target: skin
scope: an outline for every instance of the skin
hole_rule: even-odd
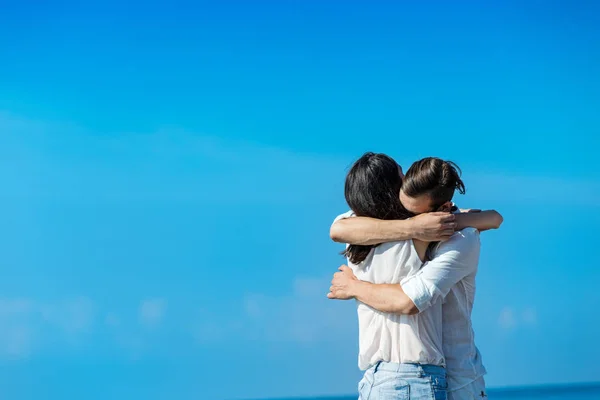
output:
[[[327,298],[345,300],[354,298],[380,311],[393,313],[413,315],[419,312],[412,300],[406,295],[399,284],[374,284],[358,280],[350,268],[343,264],[334,275]],[[460,227],[460,230],[467,226],[475,227],[481,231],[498,228],[502,222],[502,217],[495,211],[464,210],[468,225]],[[431,201],[426,195],[418,198],[410,198],[401,192],[399,197],[403,200],[403,205],[410,211],[414,213],[431,211]],[[384,236],[388,239],[383,241],[408,240],[398,236],[394,237],[394,231],[377,232],[378,227],[382,229],[382,225],[377,225],[371,221],[362,221],[361,223],[372,236],[380,238]],[[422,261],[428,242],[415,240],[414,245]],[[452,203],[446,202],[440,209],[450,209]],[[362,217],[348,218],[347,221],[355,220]],[[361,229],[355,223],[354,228]]]
[[[415,214],[421,214],[426,213],[432,211],[431,206],[431,200],[427,194],[416,197],[410,197],[405,194],[403,190],[400,190],[400,194],[399,197],[402,204],[407,210]],[[451,202],[448,202],[443,205],[439,211],[448,211],[451,206]]]
[[[343,219],[333,224],[330,229],[330,236],[332,240],[338,242],[365,245],[372,245],[390,241],[415,239],[428,242],[446,240],[453,235],[456,230],[466,222],[461,218],[447,212],[434,212],[419,215],[408,220],[381,220],[365,217],[359,217]]]
[[[408,197],[401,189],[399,197],[404,206],[417,216],[406,220],[381,220],[365,217],[359,217],[337,221],[330,227],[330,238],[336,242],[363,245],[373,245],[391,241],[413,239],[426,242],[446,241],[457,231],[469,226],[477,227],[480,231],[497,228],[501,223],[501,216],[494,211],[487,211],[478,216],[470,215],[464,213],[457,215],[450,213],[452,203],[448,202],[437,210],[432,210],[430,198],[426,195],[415,198]],[[405,177],[401,166],[398,164],[398,172],[401,178]],[[468,210],[480,212],[480,210]]]
[[[358,217],[343,219],[336,222],[330,227],[330,237],[334,242],[362,245],[373,245],[393,241],[414,239],[426,242],[446,241],[457,231],[469,227],[475,227],[481,231],[498,228],[503,220],[501,215],[493,210],[484,211],[476,210],[462,210],[458,215],[449,213],[451,206],[449,202],[443,206],[442,211],[429,212],[428,203],[423,204],[410,198],[410,203],[417,206],[409,210],[418,215],[410,219],[404,220],[381,220],[365,217]],[[426,197],[420,200],[430,202]],[[428,209],[424,213],[420,213],[424,209]],[[401,191],[400,196],[404,196]]]

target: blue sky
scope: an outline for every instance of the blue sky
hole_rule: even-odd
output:
[[[452,159],[462,166],[468,193],[456,201],[465,207],[496,208],[506,216],[501,230],[484,234],[474,324],[492,386],[599,380],[598,263],[594,256],[600,207],[600,138],[600,30],[598,6],[589,2],[431,2],[424,4],[401,2],[154,2],[3,2],[0,17],[0,201],[0,247],[2,254],[0,289],[0,391],[11,399],[193,399],[229,399],[354,393],[359,376],[356,365],[357,330],[353,303],[330,302],[325,298],[331,274],[343,260],[327,236],[331,220],[344,210],[343,177],[350,163],[367,150],[388,152],[406,167],[417,158],[432,155]]]

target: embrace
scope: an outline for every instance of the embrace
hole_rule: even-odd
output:
[[[402,399],[469,400],[486,398],[484,376],[486,371],[475,343],[471,320],[480,248],[479,232],[499,228],[503,218],[495,211],[459,210],[452,201],[455,191],[463,194],[466,188],[460,177],[460,169],[454,163],[431,157],[415,162],[404,174],[401,167],[391,158],[385,154],[367,153],[354,163],[347,175],[345,185],[345,198],[351,210],[335,219],[329,234],[334,241],[348,244],[344,253],[348,262],[334,276],[328,297],[332,299],[356,299],[359,327],[359,369],[366,371],[358,386],[359,400]]]

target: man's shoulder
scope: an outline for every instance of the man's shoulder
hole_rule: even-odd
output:
[[[475,228],[471,227],[468,227],[458,231],[457,230],[451,238],[463,239],[472,240],[479,240],[480,234],[479,230]]]
[[[437,250],[436,254],[443,251],[454,250],[458,250],[480,245],[480,232],[475,228],[469,227],[456,232],[446,242],[441,242]]]

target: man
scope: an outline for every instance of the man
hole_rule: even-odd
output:
[[[485,383],[483,377],[486,372],[481,361],[481,356],[475,344],[471,321],[471,312],[474,300],[476,274],[479,255],[479,235],[476,229],[469,228],[456,233],[447,241],[429,248],[432,261],[425,264],[417,274],[404,278],[400,284],[374,284],[358,281],[350,269],[344,266],[335,274],[328,297],[334,299],[345,299],[354,298],[380,311],[402,314],[413,314],[423,311],[444,298],[442,309],[442,323],[443,351],[445,355],[449,389],[447,398],[455,400],[485,398]],[[433,211],[450,211],[453,207],[451,202],[455,189],[464,194],[464,187],[455,164],[436,158],[427,158],[417,162],[407,171],[400,193],[400,199],[405,208],[416,215]],[[332,227],[331,235],[334,240],[354,244],[371,244],[406,239],[398,234],[400,230],[394,223],[356,217],[336,221]],[[480,230],[499,228],[503,217],[491,210],[486,224],[478,226]],[[396,225],[405,221],[395,221]]]

